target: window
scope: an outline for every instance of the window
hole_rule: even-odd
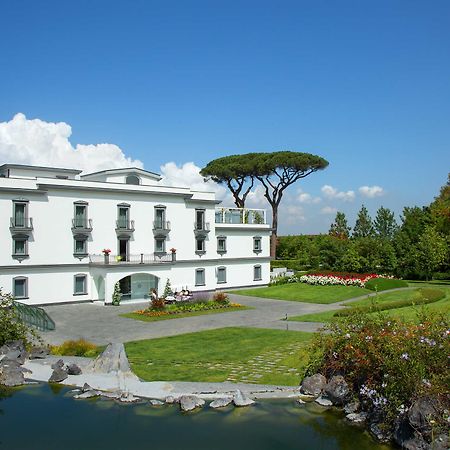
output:
[[[262,280],[262,276],[261,267],[260,265],[255,265],[254,268],[254,281],[258,281]]]
[[[130,175],[126,177],[126,184],[135,185],[140,185],[140,179],[138,176],[134,175]]]
[[[86,228],[87,226],[87,205],[83,204],[79,204],[75,203],[74,206],[74,227],[77,228]]]
[[[165,208],[163,207],[155,207],[155,216],[154,229],[156,229],[160,230],[165,229]]]
[[[197,238],[196,241],[196,253],[204,253],[205,251],[205,240],[200,238]]]
[[[260,253],[262,250],[262,241],[261,237],[258,236],[253,238],[253,251],[256,253]]]
[[[74,276],[74,295],[80,295],[87,294],[87,276],[84,274],[78,274]]]
[[[27,244],[28,236],[16,235],[17,236],[13,236],[13,256],[28,256],[28,246]]]
[[[226,283],[226,267],[218,267],[217,272],[217,283]]]
[[[74,255],[77,256],[83,256],[87,255],[87,236],[76,236],[74,239]]]
[[[25,277],[17,277],[13,279],[13,286],[12,293],[13,291],[13,296],[18,299],[28,298],[28,279]]]
[[[198,286],[204,286],[205,284],[205,269],[196,269],[195,276],[195,285]]]
[[[205,210],[201,209],[203,210],[196,210],[196,214],[195,227],[196,230],[205,230]]]
[[[227,249],[226,248],[226,237],[222,236],[218,236],[220,237],[217,237],[217,252],[220,253],[226,253]]]
[[[130,207],[128,206],[123,206],[119,205],[118,208],[118,213],[117,228],[120,229],[128,229],[129,227],[129,211]]]
[[[13,226],[18,227],[26,227],[27,225],[28,208],[28,203],[25,201],[22,202],[18,201],[14,201],[13,206]]]
[[[161,238],[156,238],[155,241],[155,253],[164,253],[165,251],[165,239]]]

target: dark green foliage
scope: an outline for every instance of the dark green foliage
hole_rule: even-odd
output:
[[[270,264],[271,265],[271,269],[276,268],[287,268],[288,270],[295,271],[300,271],[305,270],[305,266],[303,265],[301,260],[272,260]]]
[[[448,176],[447,184],[442,187],[439,194],[430,205],[430,210],[432,221],[436,230],[446,236],[450,236],[450,172]]]
[[[345,213],[338,211],[335,218],[334,222],[330,225],[329,235],[335,237],[342,239],[348,239],[350,235],[351,227],[349,227],[346,218]]]
[[[374,230],[371,218],[366,207],[362,205],[357,217],[353,231],[352,238],[359,238],[372,237],[374,234]]]
[[[16,340],[22,340],[25,345],[29,345],[36,336],[34,332],[24,324],[17,314],[13,306],[13,301],[14,299],[12,295],[8,293],[4,293],[0,287],[0,346],[4,345],[6,342]]]
[[[398,226],[396,222],[394,213],[390,210],[381,206],[378,210],[374,222],[374,228],[376,236],[382,239],[392,241],[397,230]]]
[[[378,291],[378,292],[391,289],[408,287],[408,283],[404,280],[385,278],[375,278],[368,281],[365,285],[366,289],[374,291]]]

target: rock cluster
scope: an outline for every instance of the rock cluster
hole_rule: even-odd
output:
[[[0,347],[0,384],[9,387],[17,386],[25,384],[25,380],[24,373],[28,371],[28,370],[22,367],[25,360],[28,355],[22,340],[10,341]]]
[[[449,448],[449,437],[445,435],[433,436],[432,423],[436,423],[443,410],[437,398],[429,396],[417,399],[408,410],[401,413],[397,419],[394,430],[389,431],[382,426],[383,418],[382,410],[375,408],[370,409],[369,405],[361,404],[359,400],[352,399],[352,395],[350,387],[344,378],[339,375],[334,376],[328,380],[321,373],[304,378],[300,386],[300,393],[305,396],[312,397],[317,404],[328,407],[334,406],[342,407],[347,419],[356,424],[366,423],[369,430],[376,439],[382,442],[394,441],[403,448],[410,450],[443,450]],[[303,400],[299,398],[297,403],[304,404]]]
[[[80,375],[82,372],[81,368],[77,365],[73,363],[71,364],[65,365],[62,358],[51,365],[53,372],[48,381],[51,383],[54,382],[58,383],[63,381],[70,375]]]

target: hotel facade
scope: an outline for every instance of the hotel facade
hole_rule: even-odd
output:
[[[230,208],[222,207],[213,193],[194,191],[188,188],[163,186],[160,175],[137,168],[122,168],[81,175],[81,170],[51,168],[11,164],[0,165],[0,286],[4,292],[10,292],[22,303],[38,305],[86,301],[100,301],[110,305],[115,284],[119,283],[123,301],[136,301],[149,298],[149,291],[154,288],[161,295],[168,279],[175,290],[186,289],[196,292],[268,284],[270,277],[270,230],[264,210]]]

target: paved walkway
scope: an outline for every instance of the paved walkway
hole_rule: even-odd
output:
[[[338,309],[343,308],[346,303],[368,297],[367,295],[332,304],[319,304],[261,298],[229,294],[230,300],[255,309],[236,311],[152,322],[146,322],[120,317],[121,314],[141,309],[147,306],[148,302],[137,304],[124,304],[118,307],[106,306],[101,303],[89,303],[47,306],[45,309],[56,324],[56,331],[42,333],[44,340],[50,344],[59,344],[65,340],[82,338],[99,345],[103,345],[113,342],[123,342],[176,335],[186,333],[232,326],[266,328],[313,332],[318,330],[323,324],[318,323],[290,322],[283,319],[289,317]]]

